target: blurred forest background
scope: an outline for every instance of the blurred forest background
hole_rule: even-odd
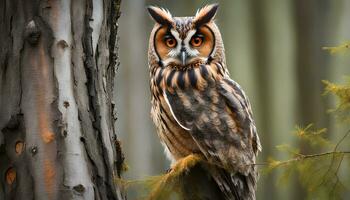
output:
[[[218,2],[220,6],[216,21],[221,31],[225,45],[227,62],[232,78],[241,84],[251,101],[256,122],[263,148],[263,152],[259,154],[259,162],[264,162],[270,157],[281,159],[287,159],[287,155],[277,150],[275,145],[284,144],[289,144],[297,146],[304,152],[308,152],[308,146],[298,140],[292,133],[297,124],[304,127],[311,123],[317,128],[328,128],[328,138],[335,141],[339,140],[346,131],[327,110],[335,106],[335,99],[329,96],[323,96],[324,86],[321,80],[327,80],[337,83],[345,82],[344,76],[350,75],[350,53],[332,55],[321,48],[325,46],[336,46],[350,40],[350,0],[219,0],[215,1],[193,0],[124,0],[122,4],[122,15],[120,19],[120,51],[121,63],[116,80],[116,100],[118,113],[117,128],[129,169],[123,176],[127,179],[140,179],[153,175],[164,173],[169,166],[150,118],[150,103],[149,80],[147,61],[148,38],[154,23],[144,8],[148,5],[157,5],[169,9],[174,16],[185,16],[194,15],[197,9],[206,4]],[[307,191],[302,188],[297,177],[288,180],[285,186],[279,186],[278,176],[279,170],[266,174],[261,174],[259,183],[257,199],[305,199]],[[135,198],[135,191],[131,190],[128,195],[130,200]],[[343,170],[342,175],[350,176],[349,170]]]

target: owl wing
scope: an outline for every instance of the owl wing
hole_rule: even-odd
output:
[[[190,88],[184,90],[164,91],[164,96],[172,114],[179,125],[190,133],[203,154],[210,162],[223,168],[233,172],[239,172],[246,175],[255,173],[255,167],[251,165],[255,162],[255,158],[257,151],[261,149],[259,139],[256,131],[255,124],[252,118],[252,114],[250,104],[246,96],[237,83],[227,78],[225,78],[220,81],[210,84],[206,89],[202,91]]]

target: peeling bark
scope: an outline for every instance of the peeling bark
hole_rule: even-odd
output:
[[[97,0],[37,1],[4,0],[0,4],[0,70],[0,199],[124,199],[124,195],[119,186],[115,184],[114,178],[120,176],[123,157],[115,132],[114,125],[113,81],[117,63],[117,21],[119,17],[120,0]]]

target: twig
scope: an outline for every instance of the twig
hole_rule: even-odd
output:
[[[326,152],[318,154],[302,155],[285,161],[281,161],[275,166],[280,166],[285,165],[290,163],[307,159],[309,159],[325,156],[329,155],[342,154],[350,154],[350,151],[329,151],[331,152]]]
[[[319,186],[323,185],[326,179],[326,177],[331,170],[332,169],[335,158],[335,153],[332,157],[332,159],[330,163],[330,165],[326,172],[323,176],[321,183],[320,182]],[[333,151],[336,152],[339,145],[343,142],[345,138],[349,136],[350,132],[350,130],[348,130],[341,139],[337,142],[336,146],[335,146]]]
[[[311,154],[307,155],[301,154],[298,156],[294,158],[287,160],[283,161],[279,161],[279,164],[276,166],[284,165],[288,164],[292,162],[299,161],[306,159],[310,159],[314,158],[319,157],[330,155],[341,154],[350,154],[350,151],[329,151],[331,152],[327,152],[316,154]],[[263,162],[259,163],[247,164],[247,165],[264,166],[270,165],[270,163],[268,162]]]
[[[334,151],[336,151],[339,145],[343,142],[345,138],[349,136],[350,132],[350,130],[348,130],[344,136],[342,138],[336,145],[334,149]]]
[[[334,192],[335,189],[337,185],[340,181],[339,182],[338,172],[344,157],[344,155],[342,155],[341,159],[338,165],[335,173],[336,179],[336,181],[332,188],[332,189],[329,195],[331,196]]]

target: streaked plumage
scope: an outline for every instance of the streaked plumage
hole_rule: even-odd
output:
[[[197,154],[201,155],[214,166],[209,172],[212,176],[227,199],[255,199],[255,190],[257,178],[257,170],[255,164],[256,155],[261,149],[253,118],[249,101],[243,91],[237,83],[230,79],[226,65],[223,42],[218,28],[213,20],[217,9],[217,5],[210,5],[200,9],[194,17],[172,17],[169,11],[155,7],[149,7],[149,12],[156,22],[150,37],[149,54],[149,64],[151,80],[152,104],[151,115],[156,126],[158,134],[169,155],[174,162],[191,154]]]

